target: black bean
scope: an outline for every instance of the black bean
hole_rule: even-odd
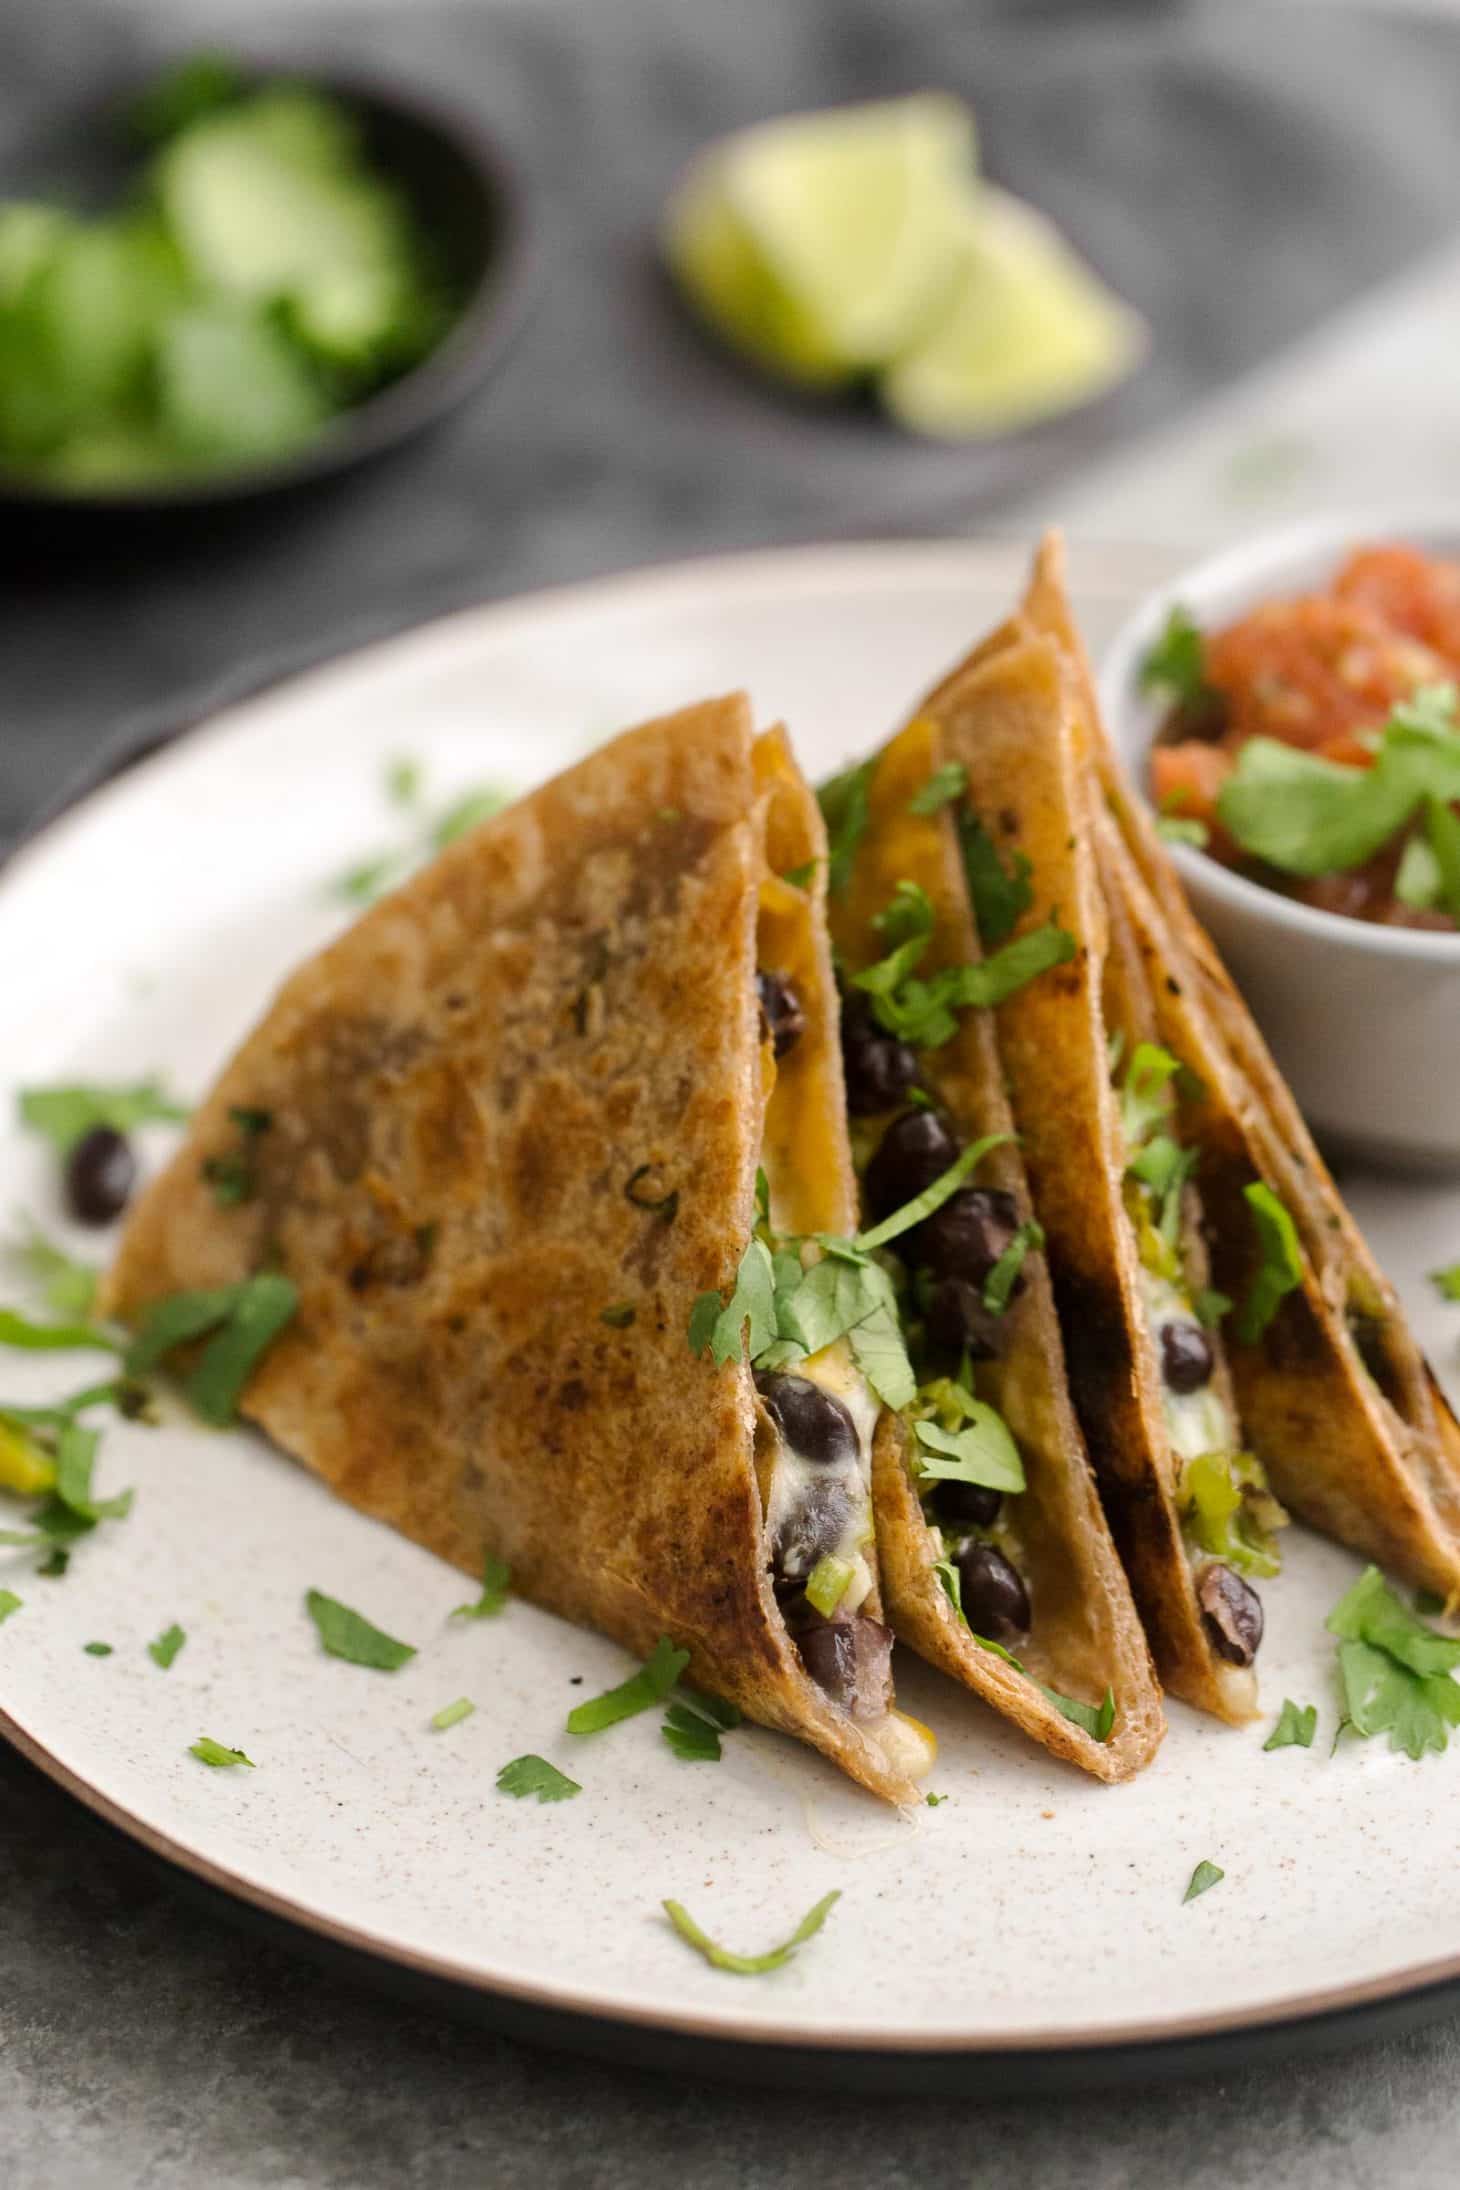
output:
[[[964,1277],[940,1278],[929,1291],[924,1324],[932,1344],[955,1353],[967,1352],[971,1360],[995,1359],[1000,1352],[1004,1329],[1003,1319],[984,1306],[980,1287]]]
[[[761,1008],[773,1045],[774,1056],[778,1061],[793,1048],[805,1031],[806,1019],[796,992],[782,974],[760,970],[757,975],[757,989]]]
[[[823,1556],[836,1555],[846,1536],[852,1513],[852,1501],[842,1480],[834,1479],[814,1481],[778,1532],[772,1547],[773,1579],[779,1591],[788,1583],[803,1583]]]
[[[988,1487],[960,1481],[943,1481],[938,1484],[933,1501],[935,1519],[941,1524],[953,1524],[960,1527],[988,1527],[996,1520],[1002,1502],[1001,1493]]]
[[[93,1226],[107,1225],[120,1215],[127,1204],[137,1179],[137,1164],[128,1139],[110,1126],[97,1126],[85,1134],[71,1149],[65,1167],[65,1188],[71,1212],[80,1222]]]
[[[959,1189],[907,1238],[906,1253],[939,1277],[960,1276],[982,1285],[1018,1228],[1018,1208],[1011,1194],[999,1189],[976,1187]],[[1023,1277],[1015,1281],[1014,1293],[1022,1289]]]
[[[866,1169],[863,1185],[868,1212],[878,1220],[913,1200],[954,1163],[960,1150],[946,1119],[936,1111],[915,1109],[904,1111],[889,1124]]]
[[[860,1450],[855,1424],[844,1403],[809,1379],[787,1374],[757,1373],[755,1383],[766,1409],[778,1426],[787,1444],[804,1458],[821,1463],[856,1463]]]
[[[808,1674],[827,1693],[829,1700],[858,1720],[882,1718],[892,1703],[891,1658],[893,1636],[889,1628],[870,1617],[855,1615],[850,1618],[808,1627],[795,1638]]]
[[[1215,1366],[1212,1348],[1205,1332],[1197,1324],[1173,1320],[1160,1328],[1162,1371],[1166,1386],[1175,1394],[1188,1394],[1203,1388],[1210,1380]]]
[[[1196,1591],[1205,1629],[1214,1650],[1227,1662],[1244,1667],[1252,1664],[1264,1634],[1263,1604],[1255,1591],[1229,1567],[1216,1561],[1205,1563],[1196,1577]]]
[[[962,1609],[969,1628],[977,1635],[1006,1643],[1025,1635],[1029,1628],[1031,1615],[1028,1591],[1016,1568],[992,1545],[975,1539],[963,1547],[956,1560],[960,1580]]]
[[[918,1060],[912,1048],[889,1034],[876,1023],[868,998],[857,993],[843,1000],[841,1034],[848,1109],[853,1116],[873,1115],[899,1103],[918,1079]]]

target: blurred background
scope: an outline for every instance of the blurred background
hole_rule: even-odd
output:
[[[1460,9],[1314,0],[884,0],[313,0],[283,9],[205,0],[9,0],[0,15],[0,194],[65,196],[64,146],[94,141],[121,95],[200,46],[320,80],[365,76],[409,105],[448,110],[504,189],[522,246],[444,417],[385,456],[284,493],[230,498],[186,512],[55,510],[23,491],[0,503],[0,632],[7,686],[0,742],[0,840],[11,839],[104,751],[143,743],[226,692],[457,604],[650,561],[804,539],[1017,532],[1053,515],[1087,540],[1200,542],[1315,508],[1433,500],[1460,466],[1460,241]],[[655,251],[666,202],[686,163],[722,134],[788,111],[934,89],[967,101],[976,119],[982,175],[1039,208],[1149,333],[1144,355],[1114,389],[1043,422],[972,441],[932,439],[904,429],[862,394],[812,399],[745,365],[683,306]]]

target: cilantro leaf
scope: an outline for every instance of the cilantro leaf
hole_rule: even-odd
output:
[[[959,816],[958,827],[964,871],[979,939],[986,950],[1002,943],[1012,932],[1033,901],[1031,862],[1023,852],[1013,851],[1006,871],[994,840],[974,814],[966,813]]]
[[[438,851],[445,849],[483,821],[502,811],[510,802],[511,793],[498,786],[482,785],[470,789],[459,795],[435,822],[431,835],[432,847]]]
[[[911,1403],[917,1388],[895,1304],[889,1300],[849,1330],[848,1339],[854,1358],[871,1388],[883,1404],[896,1412]]]
[[[123,1519],[131,1509],[134,1494],[129,1490],[103,1500],[92,1498],[92,1477],[100,1439],[99,1433],[70,1422],[59,1433],[56,1449],[56,1478],[51,1502],[63,1508],[75,1519],[89,1526],[104,1519]]]
[[[15,1592],[4,1587],[0,1592],[0,1623],[2,1623],[22,1607],[23,1601]]]
[[[162,1634],[147,1646],[147,1654],[158,1667],[164,1670],[169,1669],[185,1645],[187,1638],[184,1630],[176,1623],[172,1623]]]
[[[920,816],[929,816],[937,813],[945,806],[963,796],[967,787],[967,770],[961,762],[951,761],[942,764],[932,772],[908,803],[908,812]]]
[[[727,1700],[685,1684],[681,1684],[685,1699],[694,1712],[723,1732],[733,1730],[743,1724],[743,1715],[737,1706]]]
[[[1445,1636],[1425,1624],[1390,1590],[1378,1568],[1370,1566],[1328,1615],[1326,1626],[1336,1637],[1363,1640],[1420,1675],[1449,1673],[1460,1665],[1460,1639]]]
[[[1196,1865],[1183,1897],[1183,1905],[1205,1893],[1221,1881],[1225,1875],[1224,1871],[1209,1861],[1203,1860]]]
[[[1200,1288],[1194,1302],[1194,1312],[1199,1323],[1206,1329],[1216,1328],[1231,1310],[1234,1304],[1230,1297],[1218,1290],[1211,1288]]]
[[[719,1730],[685,1703],[673,1702],[668,1707],[661,1730],[663,1738],[675,1756],[684,1761],[721,1761],[722,1751]]]
[[[925,1800],[926,1806],[931,1808],[939,1806],[950,1798],[945,1795],[931,1792],[926,1793]]]
[[[1156,834],[1165,842],[1189,845],[1197,849],[1205,849],[1210,841],[1210,828],[1205,822],[1195,817],[1185,817],[1164,813],[1157,816],[1154,823]]]
[[[125,1357],[130,1374],[145,1374],[177,1347],[214,1332],[184,1387],[198,1414],[217,1427],[235,1420],[238,1400],[257,1363],[294,1314],[299,1296],[292,1282],[278,1273],[264,1272],[231,1286],[179,1292],[153,1303]]]
[[[118,1352],[122,1350],[118,1340],[92,1323],[45,1324],[37,1322],[15,1310],[0,1308],[0,1344],[22,1350],[49,1351],[96,1350]]]
[[[957,1012],[968,1008],[994,1008],[1040,974],[1074,957],[1076,949],[1074,937],[1051,921],[1026,932],[978,962],[947,968],[924,980],[910,975],[890,994],[874,994],[873,1014],[886,1030],[915,1047],[938,1048],[957,1032]],[[866,975],[854,976],[855,985],[866,986]]]
[[[255,1768],[252,1760],[241,1750],[228,1747],[205,1735],[189,1746],[189,1753],[206,1765],[216,1768],[239,1766]]]
[[[96,1658],[108,1657],[113,1654],[113,1646],[108,1643],[100,1641],[92,1641],[83,1645],[84,1653]]]
[[[365,905],[372,903],[405,874],[408,863],[402,854],[387,852],[361,860],[335,877],[329,886],[330,892],[350,902]]]
[[[1313,1742],[1317,1723],[1317,1706],[1298,1707],[1289,1699],[1284,1699],[1280,1715],[1263,1747],[1265,1753],[1291,1746],[1310,1748]]]
[[[1132,1053],[1121,1090],[1121,1114],[1123,1134],[1128,1151],[1135,1151],[1167,1120],[1174,1106],[1172,1082],[1181,1068],[1179,1059],[1166,1049],[1149,1042],[1140,1042]]]
[[[633,1675],[613,1689],[577,1705],[567,1716],[567,1731],[578,1736],[596,1733],[655,1706],[668,1694],[689,1662],[690,1651],[676,1648],[668,1637],[661,1636],[647,1662]]]
[[[1025,1473],[1017,1446],[1002,1417],[992,1406],[971,1398],[966,1401],[967,1417],[965,1425],[953,1431],[933,1420],[919,1420],[914,1425],[916,1444],[915,1462],[920,1480],[960,1482],[1015,1494],[1026,1489]]]
[[[805,891],[812,885],[820,860],[813,858],[785,871],[782,878],[788,885]]]
[[[1430,1281],[1442,1299],[1451,1302],[1460,1302],[1460,1262],[1429,1272]]]
[[[718,1291],[701,1294],[694,1304],[689,1325],[689,1344],[696,1356],[709,1349],[717,1366],[739,1358],[745,1350],[752,1360],[776,1339],[775,1294],[771,1256],[763,1241],[752,1236],[742,1256],[729,1304],[722,1304]]]
[[[1093,1706],[1078,1699],[1065,1696],[1044,1684],[1036,1683],[1048,1701],[1067,1719],[1079,1726],[1096,1741],[1103,1743],[1108,1740],[1114,1724],[1116,1706],[1113,1690],[1108,1686],[1099,1706]]]
[[[1206,691],[1203,633],[1181,604],[1174,604],[1159,636],[1148,648],[1140,663],[1139,678],[1142,691],[1164,694],[1183,707],[1196,706]]]
[[[951,1560],[945,1559],[934,1562],[933,1571],[937,1576],[946,1596],[958,1618],[966,1623],[961,1600],[961,1577],[956,1566]]]
[[[1384,1652],[1361,1640],[1345,1640],[1339,1643],[1338,1654],[1347,1725],[1364,1738],[1388,1731],[1391,1746],[1418,1761],[1427,1751],[1441,1752],[1448,1746],[1448,1728],[1460,1722],[1460,1685],[1447,1675],[1419,1676]]]
[[[326,1652],[349,1663],[372,1669],[392,1671],[397,1669],[417,1654],[415,1648],[391,1637],[376,1627],[366,1618],[316,1589],[310,1589],[306,1597],[306,1606]]]
[[[1304,1266],[1297,1233],[1292,1219],[1278,1195],[1264,1182],[1255,1182],[1244,1189],[1244,1197],[1252,1211],[1262,1260],[1234,1325],[1237,1337],[1245,1344],[1257,1343],[1270,1324],[1285,1296],[1302,1285]]]
[[[32,1220],[27,1220],[27,1236],[10,1244],[10,1256],[40,1290],[45,1306],[58,1317],[82,1320],[90,1316],[101,1274],[94,1266],[72,1258],[60,1246],[48,1238]]]
[[[828,889],[832,895],[841,895],[848,885],[855,860],[870,821],[870,789],[877,762],[874,757],[835,776],[818,788],[817,795],[828,837]]]
[[[106,1125],[123,1134],[151,1122],[184,1122],[190,1113],[166,1092],[160,1080],[154,1077],[132,1085],[74,1084],[23,1090],[19,1097],[19,1114],[24,1125],[49,1137],[63,1154],[93,1128]]]
[[[737,1975],[758,1975],[780,1968],[791,1959],[794,1952],[820,1930],[841,1894],[836,1889],[817,1902],[783,1944],[756,1956],[739,1955],[719,1945],[698,1926],[680,1902],[667,1900],[662,1904],[676,1931],[714,1967]]]
[[[901,880],[887,906],[873,918],[872,925],[890,947],[886,955],[853,977],[854,985],[877,999],[891,999],[923,958],[936,926],[933,906],[925,890],[916,882]]]
[[[1044,1248],[1045,1236],[1042,1226],[1032,1218],[1020,1224],[985,1279],[982,1295],[983,1306],[992,1314],[1001,1315],[1006,1312],[1028,1253]]]
[[[510,1584],[510,1568],[507,1563],[489,1554],[484,1561],[482,1593],[475,1602],[457,1606],[449,1617],[478,1619],[497,1616],[506,1605]]]
[[[469,1698],[461,1697],[441,1708],[431,1716],[430,1724],[433,1729],[441,1731],[448,1730],[475,1712],[476,1706]]]
[[[402,755],[389,763],[384,776],[386,795],[391,804],[409,809],[419,804],[424,780],[424,772],[420,761]]]
[[[568,1799],[582,1792],[581,1784],[571,1779],[542,1757],[529,1753],[508,1762],[498,1772],[496,1782],[499,1791],[520,1798],[535,1795],[539,1803],[551,1803]]]
[[[885,1245],[923,1221],[951,1198],[987,1153],[1012,1139],[1008,1134],[998,1133],[981,1137],[964,1149],[953,1163],[921,1193],[869,1230],[857,1234],[853,1244],[864,1253]]]

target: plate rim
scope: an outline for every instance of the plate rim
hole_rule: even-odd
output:
[[[377,1988],[409,1991],[528,2040],[656,2067],[635,2046],[649,2035],[671,2044],[679,2062],[731,2080],[789,2082],[805,2075],[821,2087],[844,2087],[870,2069],[883,2090],[971,2089],[967,2071],[983,2067],[1020,2092],[1156,2073],[1170,2077],[1211,2065],[1234,2068],[1256,2058],[1275,2032],[1307,2050],[1332,2050],[1394,2027],[1432,2020],[1460,2003],[1460,1953],[1369,1978],[1246,2007],[1099,2027],[1061,2027],[1008,2040],[807,2029],[768,2019],[727,2027],[711,2010],[667,2012],[600,1995],[568,2005],[547,1986],[482,1973],[445,1955],[382,1938],[231,1870],[133,1814],[64,1762],[0,1703],[0,1740],[87,1815],[167,1873],[170,1883],[199,1891],[232,1918],[345,1967]],[[124,726],[72,775],[29,827],[0,854],[0,885],[81,808],[103,803],[113,785],[287,688],[296,691],[453,638],[467,643],[480,629],[546,622],[662,594],[753,590],[789,570],[810,588],[850,576],[883,588],[893,561],[908,584],[939,566],[947,575],[993,557],[1023,564],[1028,546],[1018,538],[997,537],[811,543],[665,560],[462,605],[306,661],[275,662],[181,706]],[[1132,541],[1124,550],[1157,562],[1180,551]],[[1129,579],[1110,583],[1111,593],[1126,594]]]

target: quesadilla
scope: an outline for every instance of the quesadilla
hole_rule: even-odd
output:
[[[645,1655],[662,1635],[689,1651],[688,1677],[760,1722],[810,1742],[877,1794],[905,1803],[932,1757],[932,1737],[895,1711],[871,1497],[871,1442],[879,1411],[821,1268],[856,1226],[823,900],[825,832],[781,732],[754,739],[747,701],[733,696],[636,728],[464,837],[292,977],[199,1108],[181,1151],[133,1212],[106,1292],[111,1312],[135,1322],[163,1299],[276,1270],[297,1289],[298,1310],[249,1378],[241,1411],[351,1503],[469,1571],[488,1553],[509,1563],[516,1591]]]
[[[1398,1576],[1455,1600],[1460,1593],[1460,1427],[1413,1338],[1397,1298],[1351,1217],[1252,1018],[1191,910],[1146,806],[1126,779],[1110,744],[1064,586],[1061,543],[1052,535],[1041,544],[1021,615],[1059,647],[1070,668],[1111,880],[1151,974],[1163,1042],[1183,1059],[1183,1127],[1199,1158],[1217,1285],[1243,1308],[1223,1324],[1243,1421],[1281,1499],[1306,1521],[1372,1557]],[[1271,1314],[1247,1314],[1265,1267],[1270,1271]]]
[[[1256,1709],[1255,1657],[1264,1619],[1250,1576],[1277,1570],[1273,1531],[1285,1518],[1242,1442],[1219,1331],[1212,1329],[1198,1185],[1177,1112],[1179,1060],[1163,1047],[1146,971],[1120,903],[1106,895],[1079,749],[1073,683],[1052,641],[1011,631],[937,691],[927,708],[961,773],[969,826],[980,830],[996,868],[1022,878],[1022,934],[1054,922],[1074,939],[1067,963],[1012,993],[997,1008],[998,1041],[1035,1206],[1045,1230],[1073,1392],[1108,1511],[1164,1685],[1182,1698],[1233,1722]]]
[[[923,717],[821,793],[833,827],[830,912],[841,977],[844,1068],[865,1227],[891,1274],[916,1378],[900,1408],[888,1408],[874,1448],[874,1492],[884,1588],[895,1633],[1049,1749],[1106,1781],[1126,1778],[1150,1760],[1166,1729],[1147,1646],[1098,1498],[1069,1390],[1039,1223],[1003,1083],[990,1003],[1012,981],[1055,982],[1068,944],[1052,924],[985,958],[973,917],[963,863],[978,853],[955,829],[950,801],[956,792],[936,724]],[[984,904],[984,943],[1002,943],[998,906]],[[926,1208],[960,1162],[965,1170],[955,1192]]]

